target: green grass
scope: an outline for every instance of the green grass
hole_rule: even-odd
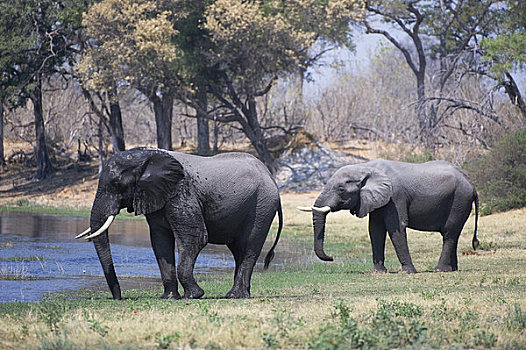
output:
[[[89,217],[91,213],[91,208],[79,208],[61,207],[57,208],[43,205],[23,199],[18,201],[10,202],[0,206],[0,212],[6,211],[7,212],[13,212],[34,213],[57,216],[80,217]],[[136,216],[132,213],[128,213],[124,208],[115,219],[118,220],[145,220],[143,216]]]
[[[73,349],[97,348],[112,349],[299,349],[422,349],[517,349],[526,348],[526,268],[524,253],[526,246],[526,233],[523,228],[526,209],[481,217],[479,237],[486,250],[476,253],[470,252],[473,218],[468,221],[459,246],[459,271],[451,273],[436,273],[430,272],[437,263],[441,248],[441,236],[437,233],[408,232],[409,245],[416,268],[422,272],[411,275],[397,273],[400,267],[390,241],[386,245],[386,266],[390,272],[385,274],[372,274],[371,251],[367,230],[367,220],[358,220],[345,213],[331,214],[327,221],[326,252],[336,258],[334,262],[309,261],[302,265],[280,266],[273,265],[265,272],[257,268],[252,279],[252,298],[247,300],[230,300],[222,298],[232,286],[232,274],[200,274],[195,276],[206,294],[201,300],[160,300],[161,286],[143,290],[123,290],[123,301],[111,301],[109,292],[80,291],[70,294],[54,295],[45,300],[33,303],[0,303],[0,348]],[[294,211],[294,207],[305,200],[298,198],[284,200],[285,227],[284,236],[302,241],[311,241],[310,215]],[[278,245],[276,255],[286,247]]]
[[[16,262],[38,261],[42,261],[49,260],[41,256],[32,256],[24,257],[16,256],[18,257],[14,257],[6,258],[0,257],[0,262],[5,262],[9,261]]]
[[[68,216],[77,217],[89,217],[90,213],[90,208],[73,208],[65,207],[57,208],[43,205],[30,201],[26,197],[18,200],[6,203],[0,206],[0,212],[4,211],[13,212],[17,212],[38,213],[52,215]]]

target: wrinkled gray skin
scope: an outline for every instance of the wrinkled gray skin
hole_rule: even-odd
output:
[[[369,214],[369,231],[372,247],[374,270],[378,272],[386,272],[384,257],[386,234],[388,232],[401,265],[402,272],[412,273],[417,272],[412,262],[407,243],[406,228],[410,228],[423,231],[439,231],[443,237],[442,251],[435,271],[454,271],[458,269],[457,248],[460,233],[471,212],[473,201],[476,209],[475,231],[472,244],[475,250],[478,244],[476,236],[478,215],[478,198],[477,193],[471,181],[460,169],[444,161],[434,161],[421,164],[415,164],[383,160],[379,159],[360,164],[345,166],[339,169],[329,180],[324,189],[315,202],[314,206],[320,208],[326,206],[330,207],[330,211],[349,210],[352,214],[362,218]],[[323,248],[325,228],[326,214],[313,211],[314,241],[315,252],[321,260],[331,261],[332,257],[326,255]]]
[[[181,298],[178,289],[178,280],[184,289],[184,298],[200,298],[204,293],[195,280],[193,274],[194,265],[199,252],[207,243],[227,245],[233,254],[235,261],[234,285],[225,297],[232,298],[248,298],[250,294],[250,282],[254,266],[259,256],[276,212],[279,214],[279,227],[276,239],[265,260],[265,267],[269,265],[282,228],[282,214],[278,189],[267,168],[253,156],[243,153],[231,153],[208,157],[202,157],[155,149],[139,148],[114,154],[102,170],[90,218],[92,233],[99,229],[110,215],[117,215],[122,207],[129,211],[145,215],[149,226],[152,246],[160,269],[164,290],[162,298]],[[121,299],[121,291],[115,272],[106,230],[103,234],[93,239],[108,285],[114,299]],[[176,269],[174,248],[177,242],[179,260]]]

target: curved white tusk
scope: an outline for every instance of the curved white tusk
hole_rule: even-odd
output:
[[[78,239],[90,233],[91,231],[91,227],[90,227],[78,235],[74,237],[76,238],[74,239]]]
[[[312,209],[314,211],[321,213],[327,213],[331,211],[331,207],[327,206],[321,207],[321,208],[313,206]]]
[[[114,215],[110,215],[102,227],[94,233],[84,238],[87,239],[91,239],[98,236],[104,232],[106,230],[107,230],[113,221],[115,216]]]
[[[312,207],[308,207],[298,206],[297,209],[301,211],[308,212],[312,212]]]

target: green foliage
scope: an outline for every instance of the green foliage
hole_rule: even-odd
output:
[[[505,35],[501,35],[494,39],[486,39],[482,41],[485,52],[485,59],[493,62],[492,69],[499,73],[503,73],[507,71],[511,71],[515,66],[522,67],[526,64],[526,33],[512,33]]]
[[[420,307],[410,303],[394,301],[388,302],[379,300],[377,310],[370,315],[361,328],[355,319],[351,317],[351,309],[342,302],[336,305],[332,317],[337,323],[328,324],[320,332],[308,345],[309,349],[337,349],[360,348],[391,349],[414,345],[425,339],[427,326],[418,320],[423,313]]]
[[[22,105],[37,86],[36,81],[38,75],[49,76],[55,73],[63,71],[65,62],[72,66],[72,58],[75,51],[73,46],[80,23],[81,15],[84,9],[84,3],[70,0],[15,0],[0,2],[0,70],[0,101],[9,98],[14,105]]]
[[[64,315],[69,309],[68,305],[61,302],[51,301],[44,301],[37,303],[37,312],[41,321],[42,319],[52,332],[55,332],[60,329],[59,325]]]
[[[521,308],[519,304],[515,303],[513,307],[509,312],[506,323],[507,327],[508,327],[513,330],[520,331],[524,331],[526,328],[526,309],[524,312]]]
[[[481,0],[477,1],[463,0],[454,5],[451,1],[447,6],[441,7],[437,1],[434,5],[424,5],[423,13],[426,15],[425,25],[423,30],[426,34],[438,38],[443,34],[443,41],[431,41],[430,46],[432,58],[442,58],[449,54],[453,54],[460,49],[466,49],[466,45],[465,41],[472,33],[466,30],[469,28],[476,28],[480,36],[487,36],[491,31],[496,29],[500,20],[499,9],[490,5],[495,0]]]
[[[434,156],[432,151],[428,149],[424,149],[423,151],[419,152],[411,152],[405,155],[403,159],[403,161],[411,163],[423,163],[434,160]]]
[[[98,334],[102,337],[105,337],[108,333],[108,331],[109,327],[105,325],[101,322],[93,317],[93,314],[90,313],[85,310],[84,309],[83,315],[89,325],[89,329]]]
[[[40,340],[41,342],[38,348],[40,350],[69,350],[78,349],[78,347],[74,341],[70,340],[68,333],[65,328],[61,328],[59,332],[51,334],[47,336],[40,335]]]
[[[483,203],[482,214],[488,214],[494,212],[503,211],[526,206],[526,128],[506,137],[496,144],[489,153],[465,165],[468,174],[475,184]]]
[[[266,332],[262,334],[262,339],[264,343],[265,348],[270,349],[274,349],[278,348],[279,342],[275,334],[267,332]]]
[[[490,348],[494,346],[497,341],[497,337],[492,333],[485,330],[481,330],[476,332],[473,338],[473,342],[475,346],[486,348]]]
[[[493,71],[501,74],[511,70],[516,66],[523,67],[526,62],[526,2],[519,0],[506,0],[506,6],[501,9],[500,20],[498,26],[499,30],[497,36],[489,38],[484,38],[481,42],[481,46],[484,51],[484,59],[491,62]]]
[[[159,333],[156,335],[156,339],[158,346],[159,349],[168,349],[174,340],[176,340],[180,338],[180,334],[177,332],[172,332],[174,333],[167,334],[163,334]]]
[[[332,314],[332,319],[337,323],[330,323],[323,327],[320,331],[308,344],[309,349],[323,350],[328,349],[344,349],[361,347],[364,343],[363,334],[358,328],[358,324],[356,320],[350,316],[350,309],[341,301],[333,307],[335,310]]]
[[[92,5],[84,15],[82,24],[86,27],[86,32],[93,40],[94,44],[85,49],[77,69],[86,88],[96,90],[111,90],[116,80],[123,81],[136,87],[148,97],[161,87],[168,88],[177,84],[177,61],[180,57],[180,51],[174,41],[177,31],[174,26],[183,14],[179,14],[177,8],[180,2],[163,2],[161,7],[156,1],[106,0]]]

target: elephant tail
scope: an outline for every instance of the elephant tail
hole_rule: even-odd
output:
[[[475,220],[474,233],[472,241],[472,246],[475,251],[479,246],[481,244],[477,238],[478,221],[479,211],[479,200],[477,192],[474,189],[474,193],[475,213]]]
[[[283,226],[283,216],[281,204],[281,200],[278,205],[277,211],[278,213],[279,224],[277,233],[276,238],[273,245],[267,254],[265,258],[264,265],[264,269],[267,270],[274,256],[274,250],[279,240],[280,236]]]

